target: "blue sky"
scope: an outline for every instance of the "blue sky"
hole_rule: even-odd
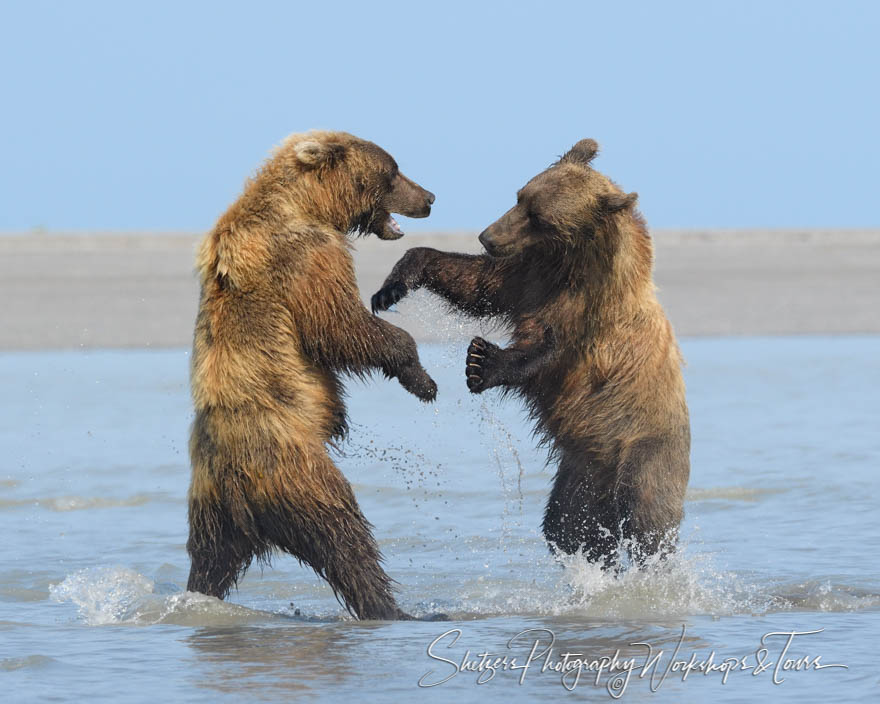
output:
[[[173,2],[7,2],[0,8],[0,75],[3,97],[0,172],[0,228],[206,230],[237,194],[244,180],[286,134],[313,128],[343,129],[377,142],[395,156],[405,173],[438,195],[430,220],[401,222],[409,230],[482,228],[513,204],[515,190],[580,138],[593,136],[603,148],[595,166],[639,196],[642,209],[652,227],[877,226],[880,101],[880,2],[606,2],[271,3]]]

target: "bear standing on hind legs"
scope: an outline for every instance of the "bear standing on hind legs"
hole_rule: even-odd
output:
[[[423,401],[432,401],[437,387],[421,366],[412,336],[370,314],[361,303],[346,234],[356,232],[394,240],[404,235],[390,213],[427,218],[435,197],[402,175],[392,157],[374,144],[343,133],[317,132],[289,137],[200,244],[197,262],[202,292],[195,330],[191,380],[195,412],[190,444],[192,479],[189,495],[189,554],[192,562],[187,589],[224,598],[255,557],[266,562],[275,548],[286,551],[324,577],[349,611],[363,619],[408,618],[395,604],[391,580],[381,567],[379,550],[350,486],[329,456],[325,444],[347,431],[340,372],[362,376],[379,369]]]
[[[462,311],[476,317],[496,317],[510,325],[512,342],[504,349],[478,337],[468,347],[466,365],[467,387],[476,394],[496,386],[522,395],[559,464],[543,521],[544,536],[556,549],[569,554],[581,551],[591,560],[613,565],[622,539],[636,560],[673,549],[683,512],[683,502],[689,475],[690,430],[679,351],[672,328],[655,296],[652,278],[653,248],[643,219],[634,208],[636,194],[627,194],[589,165],[599,149],[594,140],[582,140],[556,163],[532,179],[517,194],[517,204],[479,236],[487,254],[466,255],[421,248],[409,249],[371,300],[374,312],[388,309],[409,292],[423,286]]]

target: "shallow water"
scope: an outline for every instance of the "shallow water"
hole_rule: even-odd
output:
[[[423,347],[422,358],[441,386],[437,404],[424,407],[391,382],[350,383],[351,439],[337,455],[385,552],[387,570],[400,584],[400,605],[415,614],[447,613],[451,622],[357,623],[344,613],[325,584],[289,557],[279,556],[268,570],[253,569],[226,603],[183,591],[187,575],[185,504],[189,409],[187,350],[2,353],[0,375],[5,401],[0,408],[0,531],[8,538],[0,544],[0,676],[6,701],[106,699],[118,702],[146,701],[349,699],[380,701],[578,697],[610,701],[611,693],[658,701],[863,700],[876,694],[880,678],[873,656],[880,643],[880,518],[878,512],[880,337],[804,338],[685,340],[683,346],[693,427],[692,472],[681,551],[664,567],[614,578],[573,557],[563,566],[550,557],[537,529],[552,473],[533,444],[529,425],[516,401],[468,396],[462,377],[464,343]],[[849,668],[825,668],[773,673],[786,637],[769,636],[763,660],[755,653],[767,632],[824,631],[795,637],[784,659],[821,656],[821,664],[845,664]],[[740,658],[764,671],[709,672],[663,673],[681,639],[677,660]],[[536,638],[540,654],[553,634],[551,657],[534,659],[526,670],[458,671],[463,659],[476,668],[484,651],[526,663]],[[616,653],[634,661],[628,681],[591,671],[590,664]],[[665,650],[654,673],[642,669],[648,646]],[[554,670],[566,652],[584,655],[579,671],[573,655],[566,676]]]

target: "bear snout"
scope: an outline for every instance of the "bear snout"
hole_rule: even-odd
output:
[[[416,207],[415,211],[409,217],[425,218],[430,215],[432,206],[435,201],[435,196],[432,192],[422,189],[423,201],[420,207]]]
[[[388,211],[415,218],[427,218],[431,212],[431,207],[435,200],[435,195],[411,180],[402,173],[398,173],[393,182],[391,191],[386,198],[385,207]]]
[[[505,251],[507,248],[502,245],[500,245],[490,232],[490,228],[488,228],[480,234],[478,238],[487,253],[492,257],[503,256]]]

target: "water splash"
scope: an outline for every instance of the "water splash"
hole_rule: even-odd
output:
[[[158,584],[135,571],[124,567],[97,567],[83,569],[68,576],[60,583],[49,586],[51,598],[58,603],[70,602],[77,606],[79,617],[89,626],[170,624],[192,626],[212,625],[217,626],[238,625],[282,618],[282,614],[253,609],[197,593],[176,591],[176,586]]]
[[[503,540],[506,544],[513,532],[521,526],[524,507],[523,478],[526,472],[519,449],[517,440],[498,413],[498,400],[481,397],[479,416],[483,445],[488,451],[497,472],[504,502],[501,527]]]
[[[519,548],[534,552],[528,557],[532,563],[526,580],[499,570],[457,579],[454,587],[438,589],[437,599],[412,602],[402,593],[401,607],[420,618],[443,612],[455,621],[519,615],[562,618],[616,620],[666,619],[702,615],[717,617],[736,615],[761,615],[783,611],[853,612],[880,608],[880,594],[826,579],[771,587],[735,573],[715,568],[710,557],[682,550],[646,568],[616,573],[578,555],[555,557],[546,552],[539,553],[537,544]],[[233,626],[287,621],[332,622],[352,620],[335,602],[316,603],[304,613],[290,605],[274,610],[252,608],[196,593],[180,591],[173,585],[158,584],[133,570],[122,567],[95,567],[77,571],[49,589],[54,602],[75,604],[80,619],[88,626],[172,624],[182,626]]]
[[[722,616],[736,614],[762,614],[781,606],[779,598],[763,592],[755,585],[730,572],[716,568],[706,554],[692,554],[684,548],[662,559],[658,556],[648,556],[645,567],[628,569],[616,574],[613,570],[603,570],[599,564],[588,562],[581,554],[557,558],[565,569],[561,582],[569,587],[572,595],[567,611],[591,616],[628,619],[694,615]]]
[[[77,605],[80,617],[90,625],[102,625],[132,621],[137,617],[133,610],[146,596],[153,593],[154,585],[152,581],[132,570],[120,567],[116,568],[86,568],[66,577],[61,583],[50,586],[50,595],[53,600],[59,603],[69,601]]]

